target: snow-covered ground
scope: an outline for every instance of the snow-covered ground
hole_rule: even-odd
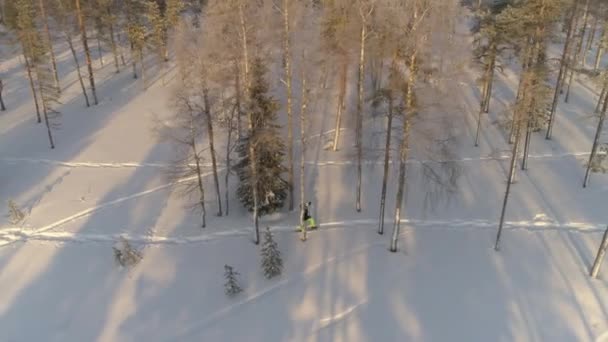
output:
[[[460,170],[456,191],[437,202],[421,175],[426,157],[414,151],[409,167],[407,198],[399,254],[388,253],[388,237],[375,234],[382,169],[377,133],[384,123],[379,117],[366,123],[367,162],[364,166],[363,213],[354,212],[355,171],[352,160],[352,125],[344,128],[341,152],[323,150],[333,134],[333,105],[316,104],[310,112],[319,113],[310,124],[306,161],[307,196],[314,204],[314,214],[322,226],[303,244],[293,231],[298,214],[286,212],[263,218],[262,225],[272,227],[285,260],[285,273],[276,280],[264,280],[259,267],[259,248],[251,242],[251,218],[232,196],[229,217],[214,217],[215,204],[211,178],[207,177],[208,228],[201,230],[198,215],[187,208],[191,201],[182,197],[165,173],[172,160],[172,147],[153,132],[156,125],[170,116],[171,83],[163,85],[158,75],[145,93],[126,69],[115,75],[111,63],[101,68],[96,60],[100,105],[85,109],[66,46],[57,45],[63,87],[61,129],[56,132],[56,150],[48,150],[45,130],[34,122],[34,110],[19,56],[2,59],[1,69],[8,111],[0,113],[0,202],[12,199],[28,212],[25,224],[15,227],[2,219],[0,227],[0,341],[545,341],[608,341],[608,271],[592,281],[587,274],[607,221],[608,176],[594,174],[589,189],[580,186],[596,123],[593,113],[598,90],[576,82],[569,104],[560,103],[553,141],[545,141],[543,134],[534,134],[529,171],[519,172],[507,213],[507,223],[500,253],[492,250],[503,195],[510,148],[497,124],[498,116],[513,99],[519,78],[508,68],[497,79],[489,122],[486,116],[480,147],[472,148],[478,92],[473,81],[463,83],[463,113],[454,116],[451,122],[457,156],[449,160]],[[111,247],[121,235],[143,250],[144,259],[129,271],[115,266]],[[245,291],[233,299],[223,296],[223,264],[231,264],[239,273]],[[393,163],[387,217],[392,218],[396,169]]]

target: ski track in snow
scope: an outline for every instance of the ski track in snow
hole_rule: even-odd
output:
[[[55,160],[43,159],[17,158],[2,158],[0,161],[9,164],[25,163],[42,164],[72,168],[138,168],[142,167],[159,168],[169,168],[172,164],[162,163],[149,163],[127,162],[67,162]],[[511,158],[509,154],[502,154],[498,155],[490,155],[479,157],[474,157],[446,160],[418,160],[410,159],[406,163],[421,163],[444,162],[478,162],[502,160]],[[556,159],[570,157],[588,156],[591,152],[570,152],[572,153],[552,154],[553,153],[544,154],[530,155],[529,158],[536,159]],[[330,166],[353,165],[355,161],[333,161],[306,161],[305,163],[309,165],[322,166]],[[363,164],[382,164],[384,161],[364,161]],[[212,163],[204,163],[200,166],[207,168],[212,167]],[[217,166],[224,166],[218,162]]]
[[[0,247],[19,241],[28,241],[90,243],[114,242],[121,237],[135,243],[146,245],[172,245],[201,243],[226,238],[248,236],[254,231],[254,227],[247,227],[232,229],[195,236],[185,236],[169,237],[149,235],[142,235],[136,236],[122,233],[110,234],[94,234],[63,232],[48,232],[52,228],[58,226],[58,222],[64,222],[68,219],[65,219],[39,229],[30,231],[12,227],[0,229]],[[508,230],[519,230],[531,232],[559,231],[583,233],[594,233],[603,232],[606,226],[602,223],[576,222],[561,223],[548,220],[525,220],[521,221],[509,221],[505,222],[504,228]],[[400,222],[408,226],[402,227],[402,234],[419,228],[452,229],[466,230],[477,229],[497,229],[499,222],[486,220],[427,220],[405,219]],[[363,219],[361,220],[338,221],[319,224],[321,231],[328,229],[376,228],[377,219]],[[295,225],[279,225],[270,227],[273,231],[295,233],[294,229]],[[316,234],[317,230],[309,233]]]

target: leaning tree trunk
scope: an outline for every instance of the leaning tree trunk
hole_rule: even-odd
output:
[[[0,78],[0,110],[2,111],[6,111],[5,103],[4,103],[2,95],[3,87],[3,82]]]
[[[340,137],[341,123],[342,115],[345,109],[345,100],[347,83],[347,79],[348,63],[346,58],[343,58],[341,62],[342,67],[340,77],[340,92],[339,92],[337,109],[336,118],[336,122],[334,134],[333,149],[334,152],[338,150],[339,139]]]
[[[255,137],[253,136],[254,132],[253,117],[251,111],[247,111],[248,121],[248,129],[250,137],[249,149],[249,157],[252,176],[253,215],[255,233],[254,240],[254,244],[259,244],[260,240],[259,231],[258,197],[258,182],[256,152],[253,140]],[[243,55],[245,91],[245,95],[246,99],[249,99],[250,84],[249,83],[249,55],[247,34],[247,30],[242,3],[239,3],[238,8],[242,43]]]
[[[231,167],[231,160],[230,156],[232,149],[232,140],[233,126],[232,126],[234,119],[235,112],[238,112],[238,109],[234,108],[231,113],[229,120],[227,136],[226,151],[226,162],[225,185],[225,215],[228,216],[229,214],[229,182]],[[225,104],[222,92],[222,98],[223,110],[225,110]]]
[[[606,32],[608,24],[608,19],[604,24],[599,38],[597,48],[594,65],[594,71],[598,71],[600,67],[601,59],[602,59],[605,45],[606,36]]]
[[[521,132],[521,122],[516,122],[516,136],[515,140],[513,144],[511,160],[510,165],[509,174],[506,187],[505,195],[503,201],[502,209],[499,224],[498,231],[494,248],[497,252],[499,249],[499,245],[503,229],[507,206],[511,188],[515,174],[517,156],[518,156]]]
[[[94,103],[97,106],[98,102],[95,85],[94,75],[93,70],[90,50],[88,44],[86,32],[86,27],[83,14],[80,7],[80,0],[75,0],[77,14],[79,27],[81,32],[81,38],[85,53],[86,60],[89,76],[89,80],[93,97]]]
[[[87,107],[90,107],[90,105],[86,89],[81,72],[80,67],[80,66],[76,52],[74,48],[71,35],[68,30],[70,29],[66,29],[66,40],[67,42],[73,57],[76,67],[78,79],[82,90],[85,101]]]
[[[551,108],[549,116],[548,126],[546,135],[546,139],[551,139],[553,124],[554,126],[555,114],[556,110],[559,96],[560,95],[563,81],[563,76],[567,71],[568,61],[568,54],[573,36],[573,32],[575,29],[575,18],[577,10],[578,5],[578,1],[574,1],[571,10],[571,14],[568,23],[568,29],[565,44],[562,52],[562,56],[560,62],[560,67],[555,89]]]
[[[132,43],[130,44],[131,50],[131,56],[133,79],[137,79],[138,77],[136,63],[137,65],[137,53],[135,50],[134,44]]]
[[[143,89],[145,90],[147,89],[146,78],[145,65],[144,61],[143,48],[139,48],[137,53],[139,58],[141,74],[141,80]]]
[[[587,187],[590,177],[591,170],[593,162],[596,156],[600,138],[602,132],[605,119],[608,107],[608,99],[605,99],[600,117],[597,128],[593,144],[584,179],[583,186],[584,188]]]
[[[306,74],[303,67],[302,69],[301,82],[301,98],[300,121],[301,149],[300,154],[300,214],[300,225],[302,232],[302,240],[306,242],[307,236],[307,228],[303,219],[305,200],[305,171],[306,133],[305,127],[306,121],[306,114],[308,102],[306,79]]]
[[[487,89],[485,95],[485,105],[484,112],[489,113],[490,106],[492,95],[493,85],[493,81],[495,73],[496,60],[497,56],[497,44],[494,37],[494,41],[492,42],[490,52],[491,50],[490,62],[489,77],[487,85]]]
[[[357,177],[356,200],[356,211],[361,212],[361,199],[362,177],[362,116],[364,96],[365,49],[365,45],[367,33],[367,29],[365,21],[361,25],[360,40],[360,55],[359,64],[358,87],[358,95],[356,119],[356,137],[357,159]]]
[[[496,45],[493,41],[491,48],[492,52],[490,56],[490,60],[486,68],[484,79],[484,83],[482,87],[482,94],[480,103],[480,107],[478,115],[476,135],[474,145],[476,148],[479,144],[479,138],[481,130],[481,122],[482,114],[489,111],[489,103],[491,96],[491,85],[493,81],[493,72],[496,55]]]
[[[49,137],[50,148],[53,149],[55,148],[54,140],[53,138],[50,121],[49,122],[47,104],[45,100],[43,86],[40,81],[38,81],[39,95],[40,93],[42,107],[43,111],[43,115],[47,131],[48,139]],[[38,75],[38,70],[37,73]]]
[[[380,203],[380,212],[379,221],[378,234],[382,235],[384,232],[384,224],[385,212],[386,198],[388,178],[389,174],[390,156],[390,151],[392,131],[393,109],[393,97],[389,90],[388,97],[388,110],[387,125],[385,147],[384,165],[383,172],[383,178],[381,194]]]
[[[241,93],[240,76],[240,72],[237,61],[235,61],[234,71],[235,73],[235,101],[237,121],[236,123],[237,133],[237,137],[239,140],[242,136],[241,111]]]
[[[524,145],[524,149],[522,159],[521,170],[527,170],[528,166],[528,159],[532,133],[532,118],[528,116],[528,121],[526,129],[526,133]]]
[[[51,57],[51,63],[53,71],[53,76],[55,85],[61,93],[61,88],[59,84],[59,80],[57,68],[56,59],[53,47],[53,43],[52,38],[48,24],[48,19],[45,8],[44,4],[44,0],[39,0],[40,13],[41,15],[44,28],[46,36],[48,40],[50,57]]]
[[[216,154],[214,144],[214,135],[210,104],[208,97],[208,90],[204,88],[203,92],[204,104],[204,113],[206,118],[206,122],[208,137],[209,146],[212,164],[213,174],[216,191],[218,206],[218,211],[217,216],[222,216],[222,208],[220,188],[218,174],[217,169]]]
[[[286,78],[285,83],[287,95],[288,140],[288,172],[289,194],[289,210],[292,211],[294,207],[294,144],[293,129],[292,98],[292,74],[291,65],[290,42],[290,26],[289,7],[288,0],[283,0],[283,33],[283,44],[284,70]]]
[[[602,104],[603,103],[604,103],[608,91],[607,86],[605,81],[603,86],[599,97],[595,108],[594,113],[598,114],[600,111]]]
[[[585,55],[583,49],[583,45],[587,29],[588,22],[589,16],[589,8],[590,0],[586,0],[585,8],[583,20],[583,24],[580,35],[580,39],[577,48],[576,52],[579,58],[584,58]],[[575,62],[580,65],[581,63],[582,62],[577,59]]]
[[[25,53],[25,48],[24,51],[23,55],[29,82],[33,97],[36,111],[37,119],[37,123],[41,123],[41,118],[40,109],[38,101],[38,97],[37,93],[33,79],[32,71],[32,67],[29,62],[29,60],[26,54]]]
[[[597,277],[599,273],[602,262],[608,249],[608,227],[604,232],[603,236],[602,241],[599,248],[593,265],[591,270],[590,275],[593,278],[597,278]]]
[[[588,19],[588,14],[589,4],[590,0],[587,0],[586,3],[583,18],[583,25],[581,29],[580,38],[578,41],[574,55],[572,59],[571,58],[570,73],[567,85],[566,94],[564,100],[567,104],[569,100],[570,90],[574,75],[576,67],[579,61],[578,61],[580,53],[581,52]]]
[[[97,32],[96,39],[98,54],[101,68],[102,67],[104,66],[103,54],[102,51],[100,35],[101,35],[101,32],[98,30]]]
[[[598,22],[598,17],[595,15],[593,18],[591,29],[588,36],[582,59],[583,59],[583,65],[586,66],[587,64],[587,59],[592,46],[595,40]]]
[[[405,113],[403,114],[402,139],[400,147],[400,160],[395,212],[394,223],[390,247],[390,252],[396,252],[398,248],[398,239],[400,232],[401,211],[405,193],[406,167],[406,162],[408,157],[409,151],[410,117],[413,117],[414,105],[414,86],[416,79],[415,72],[410,72],[406,92],[406,104]],[[417,58],[416,51],[414,51],[410,58],[409,70],[415,70],[416,68]]]
[[[206,215],[205,198],[205,194],[202,177],[202,172],[199,152],[197,148],[196,139],[196,133],[194,118],[192,113],[190,113],[190,144],[195,162],[195,168],[197,175],[197,184],[199,192],[199,203],[201,207],[201,211],[202,219],[201,227],[204,228],[206,227]]]
[[[110,22],[109,25],[109,31],[111,47],[115,65],[116,73],[120,72],[119,62],[118,51],[115,38],[114,27],[112,22]],[[110,9],[108,7],[108,14],[111,15]]]

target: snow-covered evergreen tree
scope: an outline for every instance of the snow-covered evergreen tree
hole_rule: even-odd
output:
[[[233,267],[225,264],[224,268],[225,270],[224,275],[226,279],[226,283],[224,284],[225,290],[226,295],[232,297],[243,291],[241,287],[239,286],[237,278],[239,274],[238,272],[234,271]]]
[[[257,192],[258,214],[262,215],[275,212],[284,205],[289,185],[281,176],[287,171],[283,164],[285,153],[285,145],[280,133],[280,127],[277,123],[277,115],[278,105],[276,101],[268,95],[269,87],[265,79],[266,68],[260,59],[255,59],[252,63],[250,97],[246,109],[251,113],[253,126],[251,130],[239,143],[237,150],[241,158],[234,168],[238,175],[240,181],[237,191],[238,196],[242,203],[249,211],[253,211],[254,204],[252,184],[257,184]],[[256,180],[253,179],[252,170],[250,163],[250,144],[253,144],[256,161]]]
[[[265,277],[269,279],[282,274],[283,264],[282,260],[278,246],[274,239],[269,227],[267,227],[264,233],[264,240],[261,253],[262,253],[262,267]]]

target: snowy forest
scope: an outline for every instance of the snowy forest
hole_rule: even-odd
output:
[[[569,285],[568,294],[583,286],[595,318],[553,340],[608,340],[606,279],[600,268],[608,248],[606,205],[608,197],[608,141],[604,126],[608,105],[608,0],[0,0],[0,198],[6,207],[7,224],[0,226],[0,293],[17,295],[18,285],[6,285],[18,270],[10,245],[51,242],[112,243],[115,260],[121,266],[144,273],[153,246],[199,244],[239,235],[254,243],[200,248],[208,250],[189,253],[224,277],[228,306],[214,301],[203,322],[151,340],[237,340],[248,335],[211,326],[224,316],[245,323],[247,313],[231,312],[270,293],[321,266],[301,265],[293,259],[319,257],[321,265],[340,263],[360,246],[380,246],[365,263],[401,280],[400,262],[390,257],[421,258],[452,260],[460,267],[474,259],[506,258],[513,269],[519,253],[535,260],[568,252],[577,255],[550,261],[549,269],[570,257],[562,278],[576,273],[577,285]],[[297,332],[257,333],[252,340],[442,340],[430,327],[408,323],[408,332],[383,335],[369,322],[372,332],[351,333],[350,314],[362,320],[390,303],[366,302],[373,296],[359,293],[343,314],[332,312],[331,318],[293,327]],[[285,279],[265,289],[252,277],[248,257],[235,251],[254,247],[262,256],[263,282],[276,277]],[[502,336],[503,340],[551,340],[550,324],[536,321],[537,326]],[[452,323],[442,328],[459,330],[458,340],[487,340],[493,331],[517,331],[518,317],[510,328],[494,325],[472,336]],[[133,340],[147,335],[120,335],[121,322],[93,337],[79,330],[70,336],[103,340]],[[529,270],[516,269],[517,291],[527,291]],[[5,315],[15,323],[29,314],[11,315],[10,304],[0,306],[0,322]],[[142,314],[118,305],[113,312],[124,319]],[[521,251],[537,233],[552,237]],[[537,317],[561,310],[539,306],[530,315]],[[422,307],[417,313],[432,321],[436,318]],[[310,327],[322,335],[298,335]],[[7,340],[26,336],[12,329]],[[275,311],[278,301],[269,299],[267,310]],[[298,289],[284,290],[280,293],[297,297]],[[422,269],[433,273],[435,266],[423,263]],[[451,310],[457,313],[467,302],[463,300]],[[369,228],[345,239],[357,227]],[[476,247],[490,249],[468,257]],[[563,242],[575,235],[585,242]],[[259,291],[248,296],[248,283]],[[565,318],[556,314],[552,325]],[[490,319],[502,320],[497,312]]]

